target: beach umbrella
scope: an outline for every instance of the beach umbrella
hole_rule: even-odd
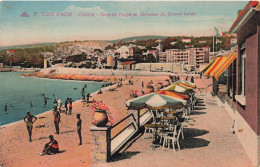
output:
[[[187,86],[189,86],[195,89],[196,88],[196,84],[195,84],[191,82],[182,80],[183,81],[178,81],[171,83],[174,84],[181,84]]]
[[[190,98],[187,96],[176,92],[164,90],[160,90],[155,92],[156,93],[169,96],[181,99],[186,100],[187,100]]]
[[[185,94],[189,93],[189,92],[193,91],[193,89],[182,85],[177,84],[173,84],[163,89],[164,90],[170,91],[174,91],[178,93]]]
[[[138,97],[137,98],[126,101],[126,105],[131,109],[136,109],[138,110],[143,108],[156,109],[172,108],[177,109],[175,108],[180,108],[184,107],[187,103],[187,102],[188,101],[177,98],[169,96],[156,93],[151,93],[146,95]]]

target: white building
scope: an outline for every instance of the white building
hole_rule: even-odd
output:
[[[191,41],[191,39],[182,39],[182,42],[185,43],[190,43]]]
[[[120,54],[120,58],[124,58],[125,59],[129,57],[129,56],[133,56],[133,51],[132,47],[122,46],[120,48],[115,51]]]

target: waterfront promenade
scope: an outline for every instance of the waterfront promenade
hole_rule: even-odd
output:
[[[191,116],[190,124],[184,130],[185,139],[180,142],[182,149],[174,153],[172,149],[150,148],[152,140],[141,137],[134,143],[123,153],[118,158],[114,158],[113,162],[101,164],[92,164],[94,166],[160,166],[231,166],[252,166],[250,161],[238,140],[236,136],[230,132],[232,121],[226,111],[214,105],[210,105],[206,104],[201,110],[197,110],[195,114]],[[0,132],[0,165],[6,167],[24,166],[28,167],[33,166],[91,166],[91,137],[90,129],[93,113],[88,107],[82,105],[82,101],[78,101],[73,104],[72,117],[61,113],[60,134],[53,137],[59,142],[61,153],[54,155],[39,156],[39,152],[41,152],[45,143],[49,141],[48,136],[55,133],[52,111],[40,115],[34,125],[33,133],[32,137],[33,143],[28,143],[28,136],[25,123],[21,122],[1,127]],[[168,76],[156,76],[158,77],[145,76],[139,77],[133,77],[134,85],[129,85],[123,84],[122,88],[117,88],[116,91],[111,91],[104,90],[103,94],[93,95],[91,99],[101,100],[109,106],[116,122],[123,118],[133,111],[127,111],[125,105],[126,99],[129,99],[129,93],[131,89],[138,90],[142,90],[141,85],[142,80],[146,83],[151,80],[155,83],[159,80],[163,80],[168,78]],[[76,116],[79,112],[82,116],[82,128],[83,146],[78,146],[79,140],[76,131]],[[201,79],[195,78],[195,82],[198,87],[206,87],[212,83],[212,79]]]

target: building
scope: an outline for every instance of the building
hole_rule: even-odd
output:
[[[156,72],[172,72],[177,73],[182,72],[182,65],[178,63],[137,63],[139,64],[134,64],[132,69],[135,70],[147,71]]]
[[[228,80],[227,104],[227,108],[232,108],[234,111],[233,117],[235,121],[235,127],[236,133],[247,153],[250,158],[255,166],[260,166],[260,148],[259,150],[260,142],[260,101],[259,97],[260,93],[260,60],[259,62],[260,54],[259,46],[260,40],[260,5],[258,1],[251,1],[240,13],[238,17],[230,29],[230,32],[237,33],[237,37],[238,53],[237,59],[229,69],[228,73],[236,75],[229,75]]]
[[[166,61],[164,57],[165,56],[164,54],[160,54],[159,58],[159,62],[164,63],[162,62],[171,63],[178,63],[191,65],[195,65],[203,63],[208,63],[209,61],[209,52],[210,48],[208,47],[204,47],[200,48],[190,48],[182,50],[178,49],[168,49],[165,51],[166,55]]]
[[[120,62],[118,66],[118,69],[131,70],[132,68],[132,64],[133,66],[134,61],[127,61],[125,62]]]
[[[159,50],[149,50],[142,55],[145,55],[151,54],[157,59],[155,60],[159,61]]]
[[[204,40],[200,40],[199,43],[203,43],[202,44],[207,42]]]
[[[185,45],[185,48],[193,48],[195,46],[193,45]]]
[[[217,39],[216,40],[216,44],[220,43],[221,45],[222,41],[218,39]]]
[[[231,46],[233,46],[237,44],[237,38],[231,38],[231,42],[230,40]]]
[[[166,52],[160,52],[159,54],[159,58],[158,62],[161,63],[166,63],[167,61],[167,56]]]
[[[227,57],[217,57],[215,61],[211,63],[205,73],[216,78],[213,81],[213,88],[217,98],[216,99],[218,104],[225,107],[230,116],[233,120],[232,132],[236,134],[238,138],[255,167],[260,165],[260,98],[260,49],[259,45],[260,41],[260,3],[257,1],[250,1],[240,13],[230,29],[230,32],[237,34],[237,51]],[[218,79],[222,76],[222,81]]]
[[[133,51],[132,47],[122,46],[115,51],[120,54],[120,58],[124,58],[125,59],[131,56],[133,56]]]
[[[107,56],[107,66],[112,67],[116,66],[115,65],[115,57],[111,55],[109,56]]]
[[[182,39],[182,42],[185,43],[190,43],[191,41],[191,39]]]

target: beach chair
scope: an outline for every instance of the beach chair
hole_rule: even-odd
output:
[[[181,131],[180,124],[174,126],[174,131],[172,132],[168,132],[167,135],[165,135],[163,143],[163,148],[162,146],[163,150],[167,144],[168,148],[169,149],[170,149],[170,145],[172,142],[173,147],[173,151],[176,151],[175,146],[175,142],[177,145],[179,151],[180,149],[179,139]]]

